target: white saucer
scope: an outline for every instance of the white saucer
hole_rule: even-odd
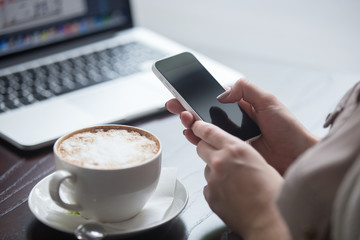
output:
[[[49,181],[52,174],[41,180],[32,190],[29,195],[28,202],[30,209],[37,219],[48,226],[61,231],[69,233],[74,233],[74,230],[81,224],[94,221],[82,217],[79,215],[72,214],[67,210],[60,207],[55,204],[49,195],[48,188]],[[121,225],[116,223],[111,223],[111,229],[107,228],[106,233],[108,235],[125,235],[137,233],[157,227],[168,222],[178,216],[182,212],[186,205],[188,200],[188,194],[185,188],[181,182],[177,180],[175,188],[174,199],[172,204],[168,210],[165,216],[161,221],[148,225],[133,226],[132,228],[126,229],[117,229],[117,225]],[[98,223],[101,225],[108,226],[108,224]]]

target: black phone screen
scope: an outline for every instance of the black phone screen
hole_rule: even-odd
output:
[[[241,109],[237,103],[220,103],[216,97],[220,94],[224,92],[224,89],[216,80],[202,65],[192,54],[186,52],[157,62],[156,67],[160,72],[193,109],[200,117],[204,121],[215,124],[224,130],[238,137],[243,140],[247,140],[259,135],[260,131],[256,123]]]

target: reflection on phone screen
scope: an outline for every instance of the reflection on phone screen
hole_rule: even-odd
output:
[[[225,111],[220,108],[216,106],[214,106],[210,108],[209,112],[211,120],[211,124],[212,123],[218,126],[229,133],[233,134],[241,139],[246,140],[250,139],[254,137],[254,133],[253,130],[258,128],[257,126],[239,106],[238,107],[242,114],[242,118],[239,122],[235,122],[227,115]]]

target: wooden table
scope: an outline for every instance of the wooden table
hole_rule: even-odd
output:
[[[185,137],[182,135],[183,127],[180,122],[178,116],[174,116],[167,113],[164,113],[144,120],[133,122],[128,124],[143,128],[153,133],[159,137],[163,145],[163,167],[176,167],[178,171],[178,178],[185,186],[189,195],[189,201],[183,212],[175,219],[157,228],[129,237],[127,239],[170,239],[174,240],[181,239],[239,239],[230,232],[223,223],[209,208],[203,196],[203,188],[206,184],[203,174],[204,162],[197,156],[195,147],[186,141]],[[41,239],[51,240],[60,239],[75,239],[74,235],[61,232],[51,228],[37,220],[30,210],[28,204],[28,197],[31,190],[39,181],[54,171],[52,147],[47,148],[32,152],[21,152],[1,140],[0,145],[0,240]],[[110,237],[116,239],[121,237]]]

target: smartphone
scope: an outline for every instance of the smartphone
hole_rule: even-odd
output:
[[[262,133],[256,123],[243,111],[237,103],[222,103],[217,100],[217,96],[226,91],[220,84],[190,52],[184,52],[161,60],[154,63],[152,69],[154,73],[168,89],[179,101],[185,109],[193,114],[196,120],[202,120],[216,125],[232,135],[236,136],[245,141],[253,140]]]

